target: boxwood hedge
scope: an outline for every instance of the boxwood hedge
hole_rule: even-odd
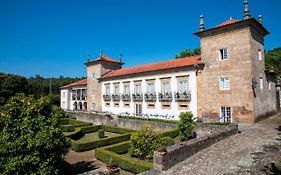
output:
[[[123,169],[137,174],[151,169],[153,167],[152,163],[145,162],[140,160],[133,159],[129,157],[121,155],[118,154],[126,153],[129,147],[129,142],[123,142],[121,143],[120,143],[104,147],[96,149],[95,154],[98,159],[106,163],[112,163],[118,166]]]
[[[104,146],[110,145],[112,144],[121,142],[129,140],[131,135],[132,134],[128,133],[119,136],[107,138],[103,138],[103,139],[96,140],[89,142],[82,142],[78,140],[77,141],[73,140],[71,141],[72,145],[71,144],[71,149],[75,151],[80,152],[89,150]]]

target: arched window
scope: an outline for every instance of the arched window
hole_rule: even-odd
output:
[[[82,110],[82,102],[79,102],[79,110]]]
[[[77,102],[74,102],[73,105],[73,110],[77,110]]]

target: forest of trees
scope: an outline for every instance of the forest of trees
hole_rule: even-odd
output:
[[[53,103],[59,105],[60,99],[60,87],[64,86],[64,85],[78,81],[86,77],[79,78],[75,78],[65,77],[61,76],[57,78],[46,78],[42,77],[39,75],[35,75],[34,77],[26,78],[22,76],[11,74],[0,73],[0,105],[4,104],[10,97],[15,95],[17,93],[23,93],[28,95],[32,95],[37,99],[43,96],[47,96],[48,95]]]

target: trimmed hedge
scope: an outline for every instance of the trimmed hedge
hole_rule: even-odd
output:
[[[168,120],[156,118],[151,118],[139,117],[125,116],[118,116],[118,118],[130,119],[137,120],[151,121],[165,123],[171,123],[176,124],[179,122],[176,120]]]
[[[81,128],[75,128],[75,131],[71,133],[65,133],[64,135],[69,138],[73,140],[78,140],[84,136],[84,134],[81,130]]]
[[[75,151],[80,152],[94,149],[100,147],[110,145],[112,144],[121,142],[129,140],[131,135],[130,133],[129,133],[114,137],[106,138],[101,139],[89,142],[83,142],[85,143],[78,141],[74,141],[74,140],[70,143],[72,143],[71,149]]]
[[[102,125],[102,129],[104,129],[106,131],[116,133],[123,134],[128,133],[135,132],[135,130],[133,130],[125,128],[121,128],[116,126],[106,125]]]
[[[90,123],[84,122],[73,119],[66,119],[66,118],[60,121],[63,123],[67,123],[67,125],[63,125],[63,124],[60,126],[63,132],[71,132],[75,131],[75,128],[86,126],[91,126],[94,124]]]
[[[96,149],[95,154],[96,157],[100,160],[106,163],[112,163],[118,166],[123,169],[137,174],[151,169],[154,166],[150,163],[148,163],[143,161],[130,158],[131,157],[123,156],[116,153],[126,153],[129,147],[129,142],[124,142],[113,145],[112,145],[105,147]]]
[[[69,123],[69,118],[60,118],[59,121],[60,125],[68,125]]]
[[[84,134],[89,133],[96,132],[103,127],[100,125],[96,125],[94,126],[89,126],[81,127],[81,130]]]
[[[174,138],[178,136],[179,134],[179,130],[177,127],[176,129],[172,129],[167,131],[162,132],[158,135],[165,137],[169,137]]]

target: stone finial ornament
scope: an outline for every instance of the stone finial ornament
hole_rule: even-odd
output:
[[[121,53],[119,56],[119,62],[122,63],[122,59],[123,55]]]
[[[102,60],[103,53],[102,49],[101,51],[100,49],[100,57]]]
[[[200,31],[204,31],[205,30],[204,23],[204,19],[203,15],[200,15],[200,23],[199,27]]]
[[[90,62],[90,54],[88,54],[87,57],[87,62]]]
[[[258,18],[259,23],[260,22],[261,25],[262,23],[262,15],[259,15]]]
[[[244,19],[245,20],[250,19],[251,18],[248,4],[248,0],[244,0],[244,17],[243,15]]]

